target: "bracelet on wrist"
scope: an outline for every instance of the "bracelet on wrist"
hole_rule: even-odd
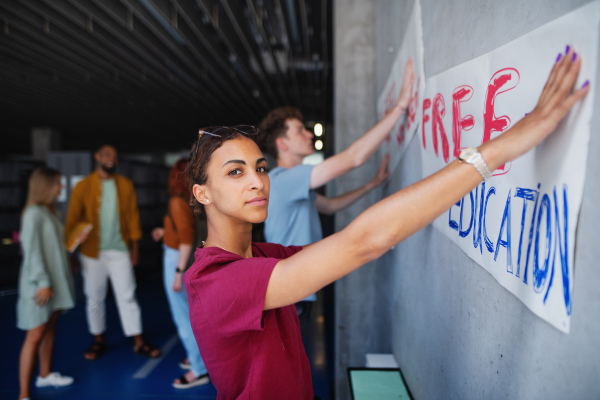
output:
[[[175,272],[178,273],[182,273],[186,272],[184,270],[179,268],[180,267],[176,267]]]

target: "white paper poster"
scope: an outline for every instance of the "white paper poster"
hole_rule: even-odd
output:
[[[575,233],[583,193],[593,102],[593,88],[583,101],[572,110],[549,138],[527,154],[495,171],[492,178],[478,187],[434,222],[434,226],[444,233],[536,314],[563,332],[569,333],[573,294]],[[567,44],[574,48],[583,61],[577,84],[578,88],[587,80],[595,85],[598,29],[600,17],[600,3],[596,1],[551,22],[491,52],[428,79],[422,106],[422,119],[419,139],[422,150],[423,176],[427,176],[439,170],[457,157],[462,148],[475,147],[508,129],[534,108],[552,67],[559,53],[565,54]]]
[[[405,64],[411,56],[414,62],[415,80],[412,91],[412,101],[409,108],[405,114],[392,129],[383,146],[384,152],[390,154],[389,170],[394,171],[404,152],[417,130],[422,116],[421,107],[421,99],[425,84],[424,63],[424,55],[420,1],[416,0],[406,30],[402,44],[392,67],[387,81],[377,103],[377,111],[379,120],[384,117],[396,104],[402,85]]]

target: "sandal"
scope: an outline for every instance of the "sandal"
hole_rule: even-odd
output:
[[[178,364],[180,368],[186,370],[190,370],[191,368],[191,364],[188,358],[186,358],[182,360]]]
[[[178,384],[175,380],[172,384],[174,388],[181,389],[185,389],[197,386],[204,385],[210,382],[210,379],[208,374],[201,375],[197,377],[192,381],[188,381],[185,374],[178,378],[179,382]]]
[[[97,359],[105,352],[106,348],[106,343],[104,342],[94,341],[88,348],[85,352],[84,354],[84,358],[88,360],[95,360]]]
[[[157,347],[151,344],[147,343],[143,343],[142,345],[136,348],[134,347],[133,351],[138,354],[151,358],[157,358],[161,356],[162,354],[161,350]]]

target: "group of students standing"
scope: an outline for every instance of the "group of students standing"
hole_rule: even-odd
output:
[[[305,128],[300,111],[286,106],[272,111],[256,128],[251,126],[215,126],[201,129],[188,159],[174,164],[169,181],[169,208],[162,227],[153,231],[153,238],[164,242],[164,283],[174,320],[186,350],[190,371],[176,380],[173,386],[188,387],[212,381],[220,399],[254,398],[315,400],[309,363],[302,343],[299,302],[315,300],[315,292],[381,255],[428,224],[490,175],[497,167],[524,154],[546,138],[576,102],[583,98],[589,89],[588,81],[581,89],[573,89],[582,61],[570,47],[558,58],[534,110],[507,131],[475,149],[465,149],[458,159],[433,175],[395,193],[368,208],[343,230],[323,239],[318,213],[331,214],[348,206],[389,177],[385,156],[373,180],[353,191],[329,199],[314,190],[361,165],[372,156],[409,106],[414,77],[412,61],[406,63],[401,91],[395,107],[372,128],[345,150],[314,166],[302,165],[302,159],[313,152],[312,134]],[[141,236],[137,209],[122,206],[136,197],[129,182],[115,173],[116,149],[105,145],[95,154],[98,169],[75,188],[70,203],[81,197],[81,208],[70,206],[65,226],[67,232],[81,220],[103,227],[92,231],[80,246],[90,331],[95,337],[85,357],[95,359],[106,349],[102,338],[106,283],[86,284],[87,279],[116,282],[126,264],[129,268],[137,262],[137,241]],[[52,346],[57,313],[73,307],[72,284],[67,265],[63,241],[44,242],[41,235],[50,230],[61,239],[61,228],[53,204],[60,186],[59,173],[51,170],[46,200],[29,198],[23,217],[22,231],[24,254],[17,319],[19,328],[28,330],[21,357],[21,398],[27,398],[36,349],[40,355],[40,375],[36,383],[70,384],[73,379],[51,372],[46,350]],[[123,298],[116,297],[126,335],[134,337],[134,352],[157,358],[161,351],[142,339],[141,322],[126,329],[121,306],[137,321],[139,310],[136,300],[133,291],[124,290]],[[198,249],[193,249],[195,219],[192,213],[206,221],[206,235]],[[39,260],[40,243],[57,253],[52,267]],[[253,242],[253,225],[264,223],[267,243]],[[269,173],[263,152],[272,154],[278,164]],[[117,200],[118,207],[105,205],[105,192]],[[30,228],[44,218],[46,229]],[[193,251],[196,259],[190,268],[188,260]],[[106,226],[112,227],[108,233],[99,232]]]
[[[94,154],[96,169],[75,186],[72,192],[64,226],[59,214],[56,202],[62,190],[61,173],[53,168],[43,167],[34,170],[29,179],[27,198],[21,221],[20,240],[23,255],[19,278],[19,297],[17,303],[17,327],[26,331],[19,362],[20,399],[29,399],[31,381],[36,359],[39,358],[39,375],[34,383],[38,387],[71,385],[75,379],[51,371],[52,353],[58,316],[63,312],[75,306],[74,289],[71,268],[78,269],[80,263],[86,302],[86,314],[89,332],[94,339],[83,355],[87,360],[95,360],[107,350],[104,335],[106,328],[106,298],[109,279],[115,296],[124,335],[133,339],[133,352],[148,357],[160,357],[161,350],[144,339],[141,318],[141,310],[135,294],[136,286],[134,267],[137,263],[139,254],[138,241],[142,237],[135,191],[131,181],[116,173],[117,151],[113,146],[103,145]],[[79,258],[72,252],[67,252],[66,237],[78,246]],[[87,224],[91,229],[80,229]]]

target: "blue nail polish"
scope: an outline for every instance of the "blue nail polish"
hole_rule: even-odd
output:
[[[529,115],[527,114],[529,113],[525,113],[525,116]]]
[[[571,46],[567,45],[566,48],[565,54],[568,54],[569,53],[570,47]]]
[[[572,62],[573,62],[575,61],[577,57],[577,53],[575,52],[573,53]]]
[[[558,63],[562,57],[562,55],[563,54],[559,53],[556,59],[556,63]]]
[[[583,84],[581,88],[581,89],[586,88],[589,84],[589,80],[586,80]]]

